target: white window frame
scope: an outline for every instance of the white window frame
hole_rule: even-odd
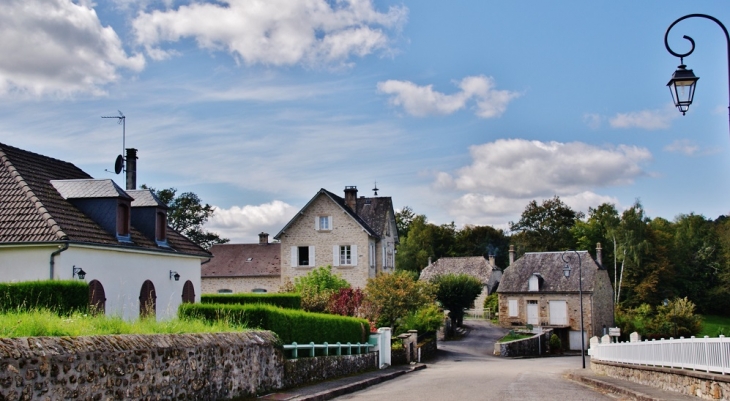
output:
[[[335,267],[344,266],[357,266],[357,245],[352,244],[350,245],[333,245],[333,264]],[[343,252],[347,252],[349,249],[350,260],[343,259]]]
[[[511,317],[518,317],[519,315],[519,309],[518,300],[514,299],[509,299],[508,302],[508,316]]]
[[[534,275],[530,276],[530,277],[528,281],[528,291],[533,292],[539,291],[539,280],[538,276]]]
[[[369,245],[369,263],[371,268],[375,268],[376,266],[376,249],[375,245],[372,241]]]
[[[315,227],[314,227],[316,231],[331,231],[333,226],[332,227],[333,220],[332,216],[320,216],[318,215],[314,217],[314,223]]]

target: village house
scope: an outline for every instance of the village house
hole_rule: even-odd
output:
[[[482,309],[487,296],[492,294],[497,288],[500,282],[502,275],[501,270],[496,266],[494,256],[490,255],[488,260],[482,256],[462,257],[444,257],[440,258],[435,262],[431,263],[420,272],[420,280],[429,281],[438,276],[449,274],[467,274],[479,280],[482,284],[483,288],[481,292],[474,302],[474,308]]]
[[[127,191],[123,190],[110,179],[95,179],[72,164],[0,143],[0,282],[16,282],[34,280],[82,279],[89,282],[91,304],[104,313],[129,319],[145,316],[153,316],[159,319],[173,318],[181,302],[197,302],[200,298],[200,263],[212,257],[209,253],[169,227],[167,223],[167,208],[150,190],[135,190],[136,149],[127,149]]]
[[[399,241],[397,231],[392,201],[390,197],[357,197],[358,189],[354,186],[346,186],[343,198],[323,188],[296,214],[274,238],[281,242],[281,279],[282,285],[306,274],[320,266],[332,266],[333,272],[339,274],[354,287],[364,288],[368,279],[380,273],[392,273],[395,268],[395,249]]]
[[[582,279],[584,341],[593,336],[602,336],[607,328],[613,326],[614,316],[613,289],[606,270],[602,267],[600,242],[596,250],[596,261],[587,251],[547,252],[525,253],[519,260],[514,261],[514,249],[510,246],[510,265],[505,269],[498,289],[499,321],[502,326],[506,327],[531,325],[546,328],[553,328],[564,344],[568,343],[571,350],[581,350],[579,281],[582,271]],[[566,277],[566,264],[570,269],[569,277]]]
[[[245,292],[264,293],[277,292],[281,284],[281,244],[268,242],[269,233],[261,232],[259,236],[259,242],[254,244],[215,244],[209,249],[214,257],[210,262],[203,264],[201,274],[202,293],[241,293]]]

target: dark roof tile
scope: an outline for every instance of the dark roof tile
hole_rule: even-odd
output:
[[[203,278],[222,277],[247,277],[280,276],[281,267],[280,258],[281,243],[257,244],[217,244],[212,246],[210,250],[214,257],[211,261],[203,265],[201,275]]]

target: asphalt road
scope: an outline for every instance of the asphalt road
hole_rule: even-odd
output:
[[[438,360],[428,363],[428,368],[354,393],[336,398],[338,400],[442,400],[446,401],[491,400],[507,401],[516,400],[558,400],[562,401],[583,400],[616,400],[593,389],[562,378],[565,371],[582,367],[580,356],[521,359],[500,358],[492,355],[494,342],[506,332],[486,321],[470,320],[464,323],[470,332],[462,339],[457,341],[440,342]]]

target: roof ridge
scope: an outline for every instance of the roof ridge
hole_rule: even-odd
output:
[[[36,195],[25,180],[17,170],[10,159],[2,148],[0,148],[0,158],[8,171],[19,186],[21,190],[25,195],[28,200],[32,203],[36,210],[49,227],[54,234],[59,239],[68,239],[68,235],[63,231],[59,225],[51,215],[41,201]]]

